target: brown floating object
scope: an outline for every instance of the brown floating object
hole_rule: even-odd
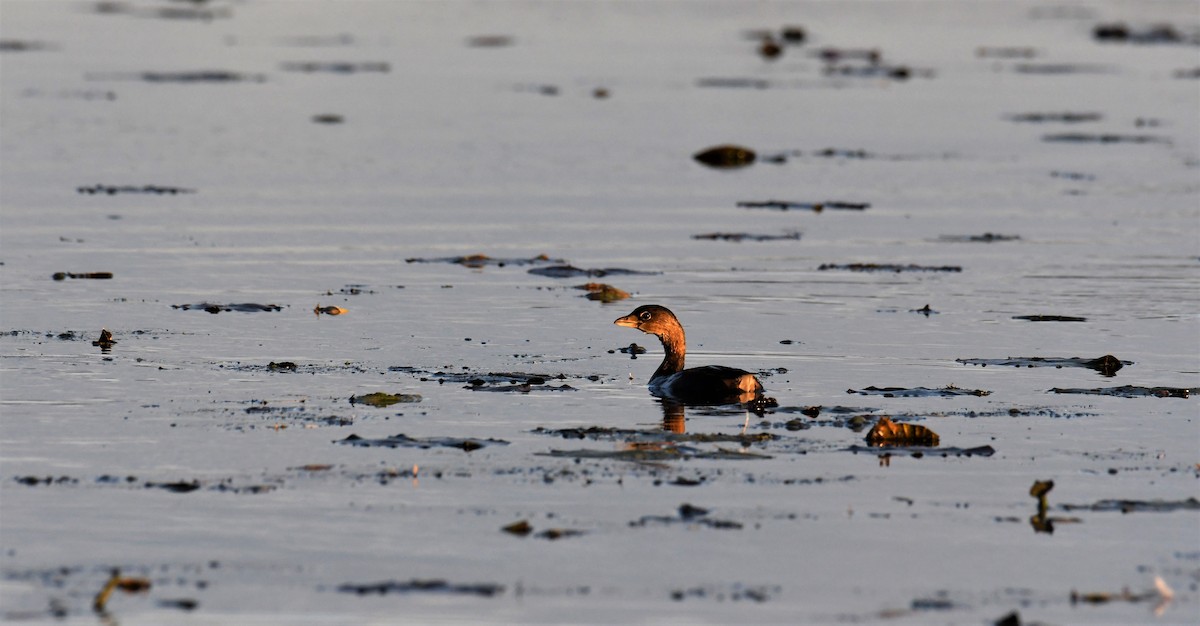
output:
[[[99,339],[92,342],[92,345],[100,347],[106,352],[117,342],[110,331],[106,329],[102,329]]]
[[[67,278],[76,279],[113,279],[113,272],[87,272],[83,273],[57,272],[52,275],[53,280],[61,281]]]
[[[885,446],[926,446],[935,447],[939,445],[939,436],[931,430],[923,426],[905,423],[895,423],[887,416],[882,416],[867,434],[866,440],[870,445]]]
[[[322,307],[318,304],[314,309],[314,313],[319,316],[319,315],[324,314],[334,316],[343,314],[349,311],[346,309],[335,306],[328,306]]]
[[[710,167],[722,169],[729,169],[745,167],[754,163],[757,157],[756,153],[751,149],[736,145],[727,144],[711,147],[693,155],[694,160]]]
[[[520,520],[520,521],[504,526],[501,530],[508,533],[519,536],[525,536],[531,533],[533,529],[527,520]]]
[[[622,300],[630,297],[630,294],[609,284],[590,282],[575,288],[587,291],[586,297],[590,300],[598,301],[607,303]]]

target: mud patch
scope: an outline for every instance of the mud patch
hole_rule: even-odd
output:
[[[414,257],[405,259],[406,263],[445,263],[456,264],[476,269],[491,266],[497,267],[530,265],[544,263],[566,264],[564,259],[554,259],[544,254],[528,258],[494,258],[484,254],[473,254],[461,256],[425,258]]]
[[[169,186],[151,185],[136,186],[132,185],[110,185],[99,184],[91,186],[81,186],[76,189],[77,193],[87,195],[147,194],[152,195],[171,195],[192,194],[196,193],[196,189]]]
[[[371,583],[343,583],[336,588],[337,592],[367,595],[408,594],[413,593],[464,596],[494,597],[503,594],[506,587],[493,583],[480,583],[468,584],[450,583],[441,579],[413,579],[406,581],[391,580]]]
[[[742,523],[730,520],[724,520],[708,517],[709,510],[684,503],[678,509],[677,515],[672,516],[652,515],[643,516],[636,520],[631,521],[627,524],[633,528],[652,526],[683,524],[693,527],[700,526],[724,530],[740,530],[744,527]]]
[[[422,400],[421,394],[393,394],[382,392],[375,392],[359,396],[351,396],[349,399],[350,405],[361,404],[379,408],[385,408],[400,403],[416,403]]]
[[[1061,504],[1056,507],[1066,511],[1078,511],[1115,512],[1125,513],[1140,512],[1200,511],[1200,500],[1192,497],[1182,500],[1137,500],[1111,499],[1101,500],[1091,504]]]
[[[333,443],[362,447],[413,448],[428,449],[438,447],[456,448],[469,452],[493,445],[509,445],[508,441],[490,438],[486,439],[443,437],[415,438],[402,434],[376,439],[366,439],[352,433],[344,439],[334,441]]]
[[[1087,389],[1081,388],[1051,388],[1048,393],[1067,394],[1099,395],[1131,398],[1149,397],[1168,398],[1188,398],[1193,394],[1200,390],[1200,388],[1148,387],[1127,385],[1125,386]]]
[[[699,240],[717,240],[735,242],[752,241],[757,242],[791,240],[801,240],[801,233],[797,231],[790,231],[780,235],[773,235],[742,233],[726,233],[718,232],[692,235],[692,238]]]
[[[1087,318],[1085,317],[1058,315],[1030,314],[1032,315],[1022,315],[1014,316],[1011,318],[1021,320],[1037,322],[1086,322]]]
[[[736,206],[740,208],[758,208],[782,211],[797,210],[804,210],[819,213],[827,209],[834,210],[849,210],[862,211],[870,207],[870,203],[831,200],[819,202],[801,202],[769,200],[765,201],[739,201]]]
[[[825,263],[818,267],[819,271],[837,270],[859,272],[892,272],[896,273],[905,272],[962,272],[962,266],[929,266],[913,264],[902,265],[898,264],[856,263],[843,264]]]
[[[942,235],[938,237],[938,241],[949,242],[956,242],[987,243],[1016,241],[1022,238],[1018,235],[1007,235],[987,232],[980,235]]]
[[[1106,355],[1093,359],[1087,359],[1075,357],[1068,358],[1048,357],[1019,357],[1003,359],[985,359],[981,358],[955,359],[960,363],[985,367],[990,365],[1001,366],[1034,368],[1039,367],[1052,367],[1056,368],[1075,367],[1091,369],[1110,377],[1125,366],[1133,365],[1133,361],[1123,361],[1111,355]]]
[[[580,268],[570,265],[555,265],[555,266],[535,268],[528,270],[529,274],[554,278],[589,277],[602,277],[612,275],[653,275],[661,273],[620,268]]]
[[[991,391],[975,389],[967,389],[959,388],[953,385],[942,388],[936,388],[916,387],[912,388],[894,387],[886,387],[882,388],[871,386],[859,390],[851,389],[846,390],[848,394],[870,395],[877,395],[885,397],[936,397],[973,396],[981,397],[990,395]]]
[[[171,305],[172,308],[185,311],[192,310],[198,310],[214,314],[233,311],[250,313],[255,312],[272,312],[281,311],[283,307],[273,304],[242,303],[218,304],[203,302],[201,303],[191,304]]]

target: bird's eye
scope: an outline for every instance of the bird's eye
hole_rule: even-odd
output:
[[[638,316],[642,321],[647,322],[652,319],[652,313],[649,311],[644,311]]]

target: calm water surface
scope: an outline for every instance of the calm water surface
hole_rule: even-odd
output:
[[[189,3],[131,2],[102,13],[92,3],[3,1],[0,36],[33,48],[0,53],[0,615],[13,623],[788,622],[991,623],[1012,612],[1037,623],[1193,623],[1200,619],[1200,515],[1197,510],[1197,399],[1049,393],[1052,388],[1200,387],[1200,97],[1195,43],[1096,43],[1096,23],[1171,24],[1186,38],[1200,30],[1194,3],[648,3],[218,3],[209,19],[162,16],[162,8],[193,10]],[[654,339],[611,324],[645,302],[670,306],[688,328],[689,364],[723,363],[758,372],[779,407],[758,415],[737,407],[685,409],[687,433],[775,437],[767,441],[677,441],[682,459],[625,458],[632,446],[663,449],[664,408],[644,387],[662,352]],[[849,418],[886,415],[936,431],[943,450],[992,448],[992,455],[871,454]],[[533,266],[406,262],[474,254],[517,260],[544,255],[583,268],[626,268],[640,273],[556,279],[527,272]],[[910,67],[911,79],[828,73],[816,49],[879,49],[885,63]],[[1109,379],[1087,368],[969,366],[955,360],[1105,356],[1132,362]],[[690,155],[725,142],[787,157],[728,172],[701,167]],[[359,447],[335,443],[350,436],[497,439],[481,449]],[[571,389],[494,394],[464,387],[490,372],[522,372]],[[768,63],[748,32],[803,24],[809,40]],[[91,604],[113,568],[152,581],[149,593],[114,595],[101,617]],[[738,201],[868,202],[865,211],[743,209]],[[848,394],[871,386],[979,390],[987,395],[900,397]],[[211,314],[172,306],[207,302],[277,304],[281,311]],[[147,81],[144,72],[231,71],[240,81]],[[852,272],[820,266],[857,263],[961,267],[961,271]],[[602,305],[573,288],[591,279],[611,283],[634,297]],[[1054,480],[1048,500],[1053,532],[1032,523],[1034,481]],[[421,401],[374,409],[347,399],[376,391],[421,395]],[[192,194],[78,193],[91,185],[176,186]],[[1111,499],[1182,505],[1178,510],[1121,512],[1088,508]],[[734,242],[693,238],[706,233],[791,234],[798,239]],[[608,438],[565,438],[537,429],[620,428]],[[1139,600],[1072,604],[1071,593],[1120,595],[1125,588]],[[292,71],[289,64],[341,62],[359,71]],[[706,79],[752,79],[765,88],[704,87]],[[112,280],[50,279],[55,272],[113,272]],[[470,36],[510,35],[511,46],[474,47]],[[390,581],[398,585],[384,595],[340,590]],[[92,344],[104,327],[118,340],[108,354]],[[1030,322],[1021,315],[1077,316],[1084,322]],[[535,532],[522,539],[500,529],[523,519]],[[615,350],[634,341],[650,350],[635,360]],[[316,304],[348,309],[339,317],[313,315]],[[678,510],[685,503],[710,511],[685,521]],[[1004,242],[961,241],[989,233],[1017,237]],[[1163,604],[1156,577],[1175,591]],[[414,579],[446,585],[404,590]],[[582,533],[548,540],[551,528]]]

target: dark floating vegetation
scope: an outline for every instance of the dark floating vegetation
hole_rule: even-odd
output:
[[[281,311],[283,307],[273,304],[241,303],[221,304],[204,303],[171,305],[172,308],[182,310],[199,310],[214,314],[233,311],[244,312],[270,312]]]
[[[928,266],[913,264],[901,265],[903,264],[853,263],[843,264],[825,263],[818,267],[819,271],[838,270],[861,272],[961,272],[962,266]]]
[[[889,416],[881,416],[876,424],[870,429],[865,438],[868,444],[881,447],[894,446],[916,446],[937,447],[939,443],[939,436],[927,427],[913,424],[893,422]]]
[[[573,427],[557,429],[549,429],[542,426],[529,431],[536,434],[560,437],[564,439],[582,439],[604,441],[622,441],[628,443],[691,442],[695,443],[738,443],[746,446],[756,443],[763,443],[780,439],[778,435],[767,433],[750,434],[742,433],[737,434],[721,433],[685,433],[671,432],[657,429],[645,430],[592,426],[587,428]]]
[[[112,279],[114,276],[112,272],[84,272],[80,273],[64,272],[57,272],[52,275],[52,279],[56,281],[61,281],[68,278],[73,279],[94,279],[103,280]]]
[[[413,448],[428,449],[436,447],[444,447],[460,449],[469,452],[483,448],[490,445],[509,445],[508,441],[490,438],[486,439],[443,437],[413,438],[403,434],[375,439],[366,439],[352,433],[344,439],[334,441],[334,443],[362,447]]]
[[[1075,504],[1061,504],[1057,507],[1067,511],[1084,510],[1088,511],[1129,513],[1136,512],[1172,512],[1181,510],[1192,511],[1200,511],[1200,500],[1193,497],[1181,500],[1138,500],[1110,499],[1100,500],[1094,503],[1081,505]]]
[[[1097,122],[1103,120],[1103,114],[1099,112],[1084,112],[1063,111],[1059,112],[1029,112],[1012,114],[1005,116],[1006,120],[1022,123],[1074,123]]]
[[[772,209],[781,211],[796,210],[806,210],[819,213],[826,209],[841,210],[856,210],[861,211],[870,207],[870,203],[831,200],[820,202],[801,202],[770,200],[764,201],[737,201],[737,208],[757,208]]]
[[[955,359],[960,363],[985,367],[989,365],[1033,368],[1038,367],[1078,367],[1092,369],[1102,373],[1106,376],[1112,376],[1126,365],[1132,365],[1134,362],[1121,360],[1111,355],[1105,355],[1094,359],[1087,359],[1076,357],[1067,358],[1053,357],[1012,357],[1004,359],[987,359],[979,358]]]
[[[1084,317],[1058,315],[1033,314],[1029,315],[1023,315],[1013,316],[1012,319],[1016,319],[1037,322],[1086,322],[1088,318]]]
[[[406,581],[391,580],[372,583],[345,583],[338,586],[337,591],[343,593],[351,593],[359,595],[375,595],[421,593],[429,593],[451,595],[461,595],[487,597],[493,597],[504,593],[505,586],[493,583],[457,584],[440,579],[414,579]]]
[[[519,383],[515,383],[504,385],[493,385],[485,383],[480,380],[473,380],[463,388],[475,391],[511,393],[529,393],[535,391],[574,391],[577,389],[567,384],[556,386],[543,383],[535,383],[531,382]]]
[[[467,38],[466,43],[467,47],[480,48],[498,48],[512,46],[515,42],[515,38],[509,35],[492,34],[490,35],[478,35]]]
[[[267,80],[264,74],[250,74],[232,71],[221,70],[167,71],[148,71],[132,73],[121,73],[91,74],[86,77],[91,80],[136,80],[156,84],[202,84],[263,83]]]
[[[622,268],[580,268],[570,265],[556,265],[545,267],[538,267],[527,270],[530,274],[555,278],[588,277],[602,277],[610,275],[649,275],[658,274],[658,272],[652,272],[626,269]]]
[[[630,294],[609,284],[590,282],[585,284],[576,286],[575,288],[586,291],[585,297],[590,300],[599,301],[605,303],[613,302],[629,298]]]
[[[915,446],[885,447],[853,445],[845,449],[853,453],[867,453],[882,457],[903,454],[916,458],[921,458],[925,456],[954,457],[971,457],[976,456],[989,457],[995,454],[995,450],[991,445],[986,445],[967,448],[957,447],[927,447]]]
[[[544,254],[529,258],[494,258],[484,254],[473,254],[463,256],[428,258],[407,258],[405,263],[446,263],[457,264],[473,268],[482,268],[488,266],[504,267],[508,265],[519,266],[546,263],[566,264],[564,259],[553,259]]]
[[[1094,27],[1092,32],[1094,40],[1101,43],[1160,44],[1177,44],[1200,45],[1200,33],[1195,32],[1186,35],[1171,24],[1158,24],[1142,27],[1131,26],[1123,22],[1099,23]]]
[[[657,515],[645,515],[636,520],[628,522],[630,527],[644,527],[654,525],[667,525],[682,524],[700,526],[705,526],[710,528],[728,530],[741,530],[744,526],[739,522],[708,517],[710,510],[685,503],[678,508],[678,514],[673,516]]]
[[[280,65],[282,70],[292,72],[345,74],[368,73],[390,73],[390,64],[386,62],[340,62],[318,61],[306,61],[304,62],[285,62]]]
[[[753,234],[747,233],[727,233],[717,232],[693,235],[692,238],[699,240],[716,240],[736,242],[749,241],[763,242],[766,241],[799,240],[802,236],[799,231],[790,231],[780,235]]]
[[[720,169],[733,169],[745,167],[753,164],[757,157],[754,150],[740,146],[727,144],[708,148],[693,155],[693,159],[709,167]]]
[[[938,241],[955,242],[973,242],[990,243],[999,242],[1016,241],[1022,238],[1018,235],[1009,235],[987,232],[980,235],[942,235],[938,237]]]
[[[1170,143],[1169,139],[1157,135],[1104,133],[1100,134],[1088,133],[1059,133],[1043,135],[1042,140],[1046,142],[1065,143],[1093,143],[1106,144],[1129,143],[1135,144],[1158,143]]]
[[[349,402],[353,405],[358,404],[362,404],[379,408],[385,408],[392,405],[400,403],[416,403],[422,400],[421,394],[392,394],[384,392],[375,392],[373,393],[350,397]]]
[[[1052,388],[1047,392],[1059,394],[1070,394],[1099,395],[1130,398],[1148,397],[1169,398],[1188,398],[1193,394],[1199,392],[1200,388],[1152,387],[1127,385],[1115,387],[1086,389],[1082,388]]]
[[[848,394],[868,395],[877,395],[885,397],[935,397],[974,396],[981,397],[990,395],[992,391],[965,389],[952,385],[942,388],[915,387],[911,388],[897,387],[880,387],[870,386],[859,390],[851,389],[846,390]]]
[[[623,347],[616,350],[609,350],[610,355],[618,351],[625,354],[630,354],[632,360],[636,360],[637,355],[646,353],[646,348],[635,343],[631,343],[629,346]]]
[[[112,185],[98,184],[91,186],[81,186],[77,188],[77,193],[88,195],[102,194],[106,195],[129,194],[174,195],[197,193],[194,189],[170,186],[153,185],[151,184],[139,186],[133,185]]]
[[[691,459],[744,460],[760,460],[773,458],[767,455],[720,448],[713,450],[704,450],[690,446],[676,445],[669,443],[660,444],[634,445],[626,449],[616,450],[606,450],[586,449],[564,450],[553,449],[548,452],[538,454],[543,456],[578,459],[603,459],[636,462],[656,462]]]

